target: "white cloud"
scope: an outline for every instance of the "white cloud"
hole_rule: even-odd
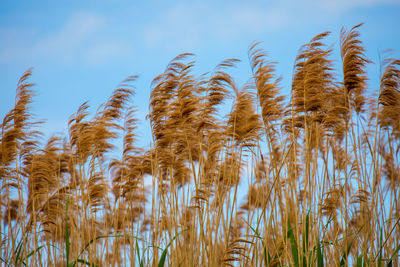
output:
[[[109,42],[101,43],[97,44],[89,49],[86,54],[85,57],[86,62],[93,65],[96,64],[100,64],[104,63],[125,57],[131,55],[133,50],[127,43],[113,41],[115,42]]]
[[[200,41],[199,39],[205,27],[200,24],[206,22],[201,20],[203,10],[200,10],[193,5],[176,5],[159,14],[150,24],[146,25],[143,30],[145,42],[149,45],[156,46],[162,43],[167,46],[170,46],[178,43],[182,46],[190,46],[195,44]]]
[[[19,60],[27,57],[29,52],[30,52],[30,48],[27,42],[28,41],[32,40],[37,33],[34,29],[26,29],[18,28],[12,27],[14,28],[4,28],[0,30],[0,61],[4,61],[7,62],[15,60]]]
[[[15,61],[29,62],[29,64],[36,60],[49,60],[63,63],[73,61],[79,58],[86,46],[90,45],[91,40],[101,29],[105,22],[104,18],[98,15],[86,12],[76,12],[58,29],[51,32],[44,30],[40,32],[29,27],[23,28],[3,29],[0,45],[0,61],[6,62]]]
[[[275,7],[262,7],[258,5],[235,4],[230,6],[222,13],[213,18],[213,31],[216,36],[225,39],[234,39],[246,34],[257,34],[279,30],[284,28],[288,25],[289,13],[283,9]]]
[[[296,1],[292,0],[283,0],[280,4],[281,8],[290,8],[292,12],[292,23],[295,23],[296,18],[298,23],[312,23],[317,19],[322,19],[325,21],[330,21],[339,19],[343,15],[349,12],[355,11],[361,8],[372,8],[379,7],[387,5],[396,5],[400,4],[400,0],[323,0],[319,1],[313,0]]]
[[[100,16],[89,13],[81,12],[73,14],[60,30],[42,39],[33,46],[32,53],[34,57],[55,57],[62,61],[69,61],[75,58],[83,47],[101,28],[104,23],[104,19]]]
[[[313,5],[314,2],[316,7],[326,11],[334,12],[338,13],[342,13],[356,8],[371,7],[379,5],[392,4],[400,4],[400,0],[341,0],[319,1],[314,1],[310,0],[310,4]]]
[[[255,4],[241,4],[231,3],[220,7],[217,2],[203,4],[177,4],[162,12],[158,13],[153,21],[144,27],[143,31],[146,43],[152,46],[156,46],[161,45],[168,46],[177,42],[182,46],[191,46],[196,45],[212,38],[227,40],[232,40],[244,35],[278,30],[287,25],[288,13],[283,9],[265,7]]]
[[[90,64],[105,63],[132,51],[132,39],[136,40],[135,47],[140,47],[142,42],[153,49],[163,48],[177,48],[192,51],[208,42],[235,41],[242,38],[257,39],[261,35],[294,27],[308,25],[320,21],[332,21],[341,15],[357,8],[379,6],[383,4],[399,4],[400,0],[328,0],[324,1],[306,0],[302,1],[290,0],[273,0],[265,2],[250,0],[245,2],[237,1],[224,2],[216,1],[207,1],[183,2],[170,4],[164,9],[150,10],[149,5],[144,5],[143,12],[152,16],[148,22],[131,20],[124,20],[131,22],[129,29],[134,29],[134,37],[120,36],[121,29],[126,30],[129,26],[121,27],[121,20],[117,16],[106,14],[100,15],[89,12],[75,12],[56,29],[27,27],[18,29],[0,28],[0,62],[8,62],[18,61],[35,65],[38,60],[62,63],[78,62],[83,61]],[[110,33],[114,38],[119,41],[110,41]],[[118,28],[111,33],[109,32],[112,27]],[[110,16],[106,21],[106,16]]]

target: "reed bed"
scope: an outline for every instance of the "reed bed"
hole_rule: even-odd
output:
[[[388,59],[383,62],[379,91],[367,91],[367,58],[360,36],[360,24],[348,30],[342,29],[340,41],[341,63],[334,67],[331,48],[324,43],[329,32],[321,33],[302,46],[295,61],[290,95],[284,97],[274,63],[257,42],[249,47],[249,59],[252,75],[244,87],[238,87],[228,72],[239,60],[231,59],[223,61],[206,75],[193,75],[193,54],[180,54],[152,82],[148,117],[151,123],[152,145],[148,150],[136,145],[137,120],[133,104],[136,76],[127,77],[93,116],[86,101],[70,118],[66,136],[53,136],[44,144],[40,142],[40,122],[34,120],[30,110],[33,94],[30,70],[23,74],[17,86],[15,106],[4,118],[1,124],[0,174],[1,192],[1,263],[7,266],[229,266],[399,266],[400,240],[400,60]],[[121,155],[116,156],[115,147],[117,138],[122,138]],[[230,100],[233,104],[226,116],[221,115]]]

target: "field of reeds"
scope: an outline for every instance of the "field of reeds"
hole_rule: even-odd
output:
[[[381,68],[379,91],[367,90],[367,65],[371,63],[366,56],[358,26],[341,32],[340,44],[341,62],[334,67],[331,50],[324,41],[329,32],[318,34],[301,48],[295,61],[290,95],[284,97],[273,59],[268,57],[258,42],[250,46],[249,57],[252,75],[245,86],[238,88],[228,71],[238,62],[231,58],[222,62],[206,75],[193,75],[193,54],[181,54],[171,61],[164,72],[154,78],[151,87],[149,114],[153,141],[150,149],[138,148],[136,137],[137,120],[133,103],[136,76],[128,77],[111,95],[95,114],[90,114],[86,101],[70,118],[66,136],[52,136],[46,143],[41,142],[40,122],[34,120],[30,110],[34,95],[31,71],[24,73],[17,86],[15,106],[3,119],[1,125],[0,175],[1,191],[1,266],[348,266],[399,266],[400,241],[400,60],[384,59]],[[121,143],[121,155],[116,155],[115,145]]]

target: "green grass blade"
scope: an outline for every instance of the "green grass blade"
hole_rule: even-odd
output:
[[[136,246],[137,254],[139,265],[140,267],[144,267],[144,263],[143,260],[141,260],[139,248],[138,240],[136,237]]]
[[[42,245],[40,246],[34,250],[29,253],[21,262],[25,265],[27,264],[24,262],[38,251],[44,247],[44,245]]]
[[[350,252],[352,246],[358,234],[362,229],[365,226],[363,226],[359,228],[355,234],[355,235],[351,241],[343,255],[341,260],[340,263],[340,267],[345,266],[346,260],[347,262],[347,257]]]
[[[266,249],[266,247],[262,238],[259,234],[257,230],[258,229],[256,229],[250,225],[247,221],[243,220],[250,228],[255,234],[258,239],[260,239],[261,242],[263,247],[264,260],[265,266],[268,266],[270,261],[271,261],[271,258],[269,254]]]
[[[291,246],[292,255],[295,267],[299,267],[298,249],[297,243],[293,232],[293,227],[290,226],[290,222],[288,219],[288,228],[287,237],[289,238]]]
[[[393,253],[390,259],[389,260],[389,264],[388,262],[387,267],[392,266],[392,263],[394,258],[400,249],[400,244],[399,244]]]
[[[271,261],[271,258],[269,252],[266,251],[266,247],[264,245],[263,251],[264,249],[264,262],[266,267],[268,266],[270,261]]]
[[[172,240],[168,243],[166,247],[163,251],[160,259],[158,265],[158,267],[163,267],[165,263],[167,253],[168,249],[171,245],[171,244],[177,237],[181,233],[179,233],[175,236],[174,236]]]
[[[356,266],[357,267],[362,267],[363,265],[363,259],[362,254],[360,254],[357,259]]]
[[[323,252],[320,241],[319,240],[318,238],[317,243],[317,267],[323,267],[324,265]]]
[[[1,257],[0,256],[0,261],[1,261],[7,266],[11,266],[6,262],[8,261],[6,261]]]
[[[303,267],[307,267],[307,258],[309,243],[309,214],[310,212],[308,211],[306,216],[305,229],[305,233],[303,237]],[[311,262],[311,261],[312,260],[308,261]]]
[[[255,234],[257,238],[259,238],[262,242],[262,239],[257,230],[258,229],[256,229],[250,225],[247,221],[243,220],[250,228]]]
[[[167,247],[167,248],[164,249],[161,257],[158,264],[158,267],[163,267],[165,263],[168,246]]]
[[[83,253],[91,244],[100,239],[106,238],[117,237],[130,237],[130,235],[120,234],[116,235],[106,235],[98,236],[90,240],[84,247],[80,252],[80,255],[79,253],[78,258],[83,254]]]
[[[170,242],[165,249],[163,251],[160,259],[158,265],[158,267],[163,267],[165,263],[167,252],[168,249],[170,245]]]
[[[16,249],[17,251],[15,259],[15,265],[17,266],[19,262],[21,262],[20,258],[20,254],[22,250],[23,244],[23,242],[24,238],[22,238],[19,242]]]
[[[110,235],[98,236],[90,240],[84,247],[80,252],[78,256],[77,257],[77,258],[82,257],[81,256],[83,253],[91,244],[100,239],[114,237],[130,237],[130,235],[119,234],[117,235]],[[74,261],[72,266],[75,266],[78,261],[77,259]]]
[[[382,240],[383,242],[382,237],[382,227],[380,230],[379,246],[380,247],[378,255],[378,261],[377,263],[378,267],[381,267],[382,265],[382,247],[383,249],[382,245],[383,247],[382,242],[383,244]]]
[[[342,256],[340,263],[340,267],[344,267],[345,265],[345,263],[347,259],[347,257],[350,251],[353,241],[351,241],[347,248],[347,249]]]

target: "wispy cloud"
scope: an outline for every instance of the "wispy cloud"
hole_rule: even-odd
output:
[[[26,42],[34,40],[35,35],[37,35],[37,31],[31,28],[24,28],[12,27],[10,28],[4,28],[0,29],[0,62],[11,62],[16,60],[20,60],[27,57],[31,57],[29,44]]]
[[[57,28],[51,31],[46,28],[41,28],[41,31],[34,30],[34,28],[22,28],[5,29],[1,30],[2,34],[0,45],[0,61],[7,62],[17,61],[32,64],[39,61],[44,61],[59,64],[82,63],[94,64],[105,63],[116,58],[121,58],[122,55],[129,52],[129,46],[122,41],[110,41],[103,37],[103,30],[106,25],[106,17],[93,13],[80,11],[76,11],[63,23]]]
[[[280,31],[293,27],[312,24],[321,19],[326,22],[353,10],[359,8],[365,8],[388,4],[400,4],[400,0],[343,0],[321,1],[307,0],[303,1],[289,0],[272,0],[267,4],[252,0],[245,2],[239,2],[233,1],[222,4],[218,1],[211,2],[209,1],[171,4],[168,8],[154,12],[152,21],[142,27],[143,34],[146,44],[152,47],[172,47],[178,45],[183,48],[199,46],[210,40],[231,41],[251,35]]]
[[[312,1],[310,0],[310,5],[315,5],[315,7],[319,8],[325,11],[329,11],[331,13],[341,13],[349,11],[356,8],[362,8],[369,7],[380,6],[388,4],[400,4],[400,0],[342,0],[320,1]]]
[[[168,46],[177,43],[184,46],[189,46],[198,45],[210,39],[223,40],[232,40],[241,36],[253,33],[259,33],[278,30],[287,25],[288,15],[283,9],[270,8],[262,7],[258,5],[249,5],[236,3],[232,3],[220,7],[217,1],[212,3],[177,4],[157,14],[154,20],[143,28],[146,44],[153,46],[163,45]]]
[[[144,36],[144,41],[151,46],[157,46],[161,44],[168,46],[176,45],[177,42],[182,46],[193,45],[201,41],[200,39],[204,32],[205,24],[201,25],[201,13],[203,13],[202,7],[198,8],[193,5],[183,4],[178,4],[162,12],[159,12],[151,22],[143,27],[142,31]]]
[[[288,26],[289,19],[289,13],[284,9],[275,6],[263,7],[256,4],[252,5],[241,3],[239,4],[232,4],[223,12],[215,16],[212,20],[212,27],[215,37],[225,39],[234,39],[244,35],[271,32],[283,29]]]
[[[125,42],[110,41],[112,42],[106,42],[97,44],[89,49],[88,50],[85,56],[86,63],[94,65],[97,64],[103,64],[107,62],[116,60],[128,56],[132,54],[133,48]]]
[[[76,11],[64,20],[56,20],[58,27],[28,26],[24,28],[6,28],[0,29],[0,62],[27,62],[34,65],[39,61],[44,61],[60,64],[80,63],[95,64],[103,64],[133,52],[133,47],[140,49],[178,48],[186,51],[196,49],[212,42],[224,43],[247,39],[251,41],[271,32],[282,32],[286,30],[310,25],[320,20],[327,22],[358,8],[366,8],[384,5],[400,4],[400,0],[342,0],[322,1],[306,0],[302,1],[290,0],[272,0],[265,4],[260,1],[250,0],[246,2],[236,1],[223,2],[217,1],[172,2],[165,8],[151,9],[150,4],[137,5],[132,4],[131,8],[136,8],[145,14],[151,14],[149,20],[124,20],[116,13],[96,13],[84,11]],[[133,34],[127,36],[123,34],[131,30]]]
[[[93,36],[99,31],[104,24],[104,18],[95,14],[84,12],[77,12],[70,17],[69,19],[59,30],[40,40],[32,47],[32,57],[42,57],[51,58],[55,57],[59,60],[67,62],[74,59],[90,41]]]

